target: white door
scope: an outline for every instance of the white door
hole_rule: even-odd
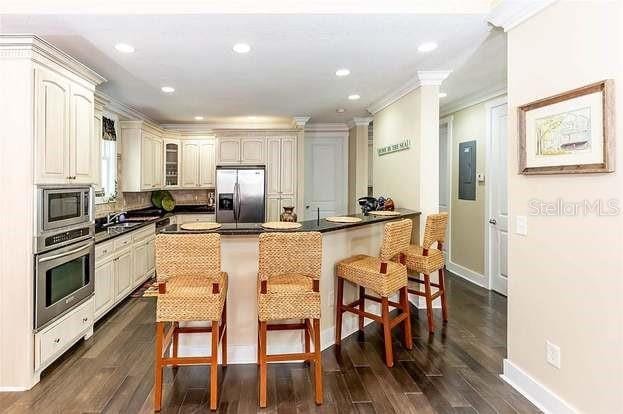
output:
[[[154,271],[155,267],[155,237],[153,237],[147,242],[146,251],[147,258],[146,265],[147,269],[147,273],[150,274]]]
[[[131,291],[133,287],[133,281],[132,274],[133,270],[132,261],[132,249],[128,249],[115,258],[115,266],[116,286],[115,299],[118,300],[122,299],[125,295]]]
[[[164,171],[163,152],[163,141],[160,139],[152,139],[153,163],[153,167],[154,187],[162,188],[164,184],[163,175]]]
[[[294,198],[296,191],[296,180],[297,176],[296,165],[297,154],[296,149],[296,139],[291,137],[283,137],[281,141],[280,170],[280,189],[282,197]]]
[[[280,180],[281,172],[281,138],[277,137],[268,137],[266,145],[267,148],[266,153],[266,178],[267,182],[266,189],[266,194],[268,197],[273,196],[279,197],[281,190],[281,184]],[[272,217],[269,213],[268,217]],[[270,207],[269,212],[270,214]]]
[[[281,199],[279,196],[268,196],[266,200],[266,221],[270,222],[271,221],[279,221],[279,218],[281,210],[281,205],[280,207]]]
[[[507,292],[507,282],[508,278],[507,263],[508,227],[507,176],[507,104],[505,103],[491,108],[491,135],[490,152],[491,168],[489,173],[490,199],[489,236],[489,255],[491,274],[491,288],[505,296]]]
[[[146,273],[148,269],[147,246],[148,241],[142,241],[134,245],[133,250],[133,264],[134,268],[133,273],[133,285],[135,286],[139,284]]]
[[[217,151],[217,160],[218,164],[236,164],[240,163],[240,138],[218,138]]]
[[[151,138],[145,135],[142,139],[141,156],[141,176],[142,188],[145,190],[151,190],[154,186],[154,147]]]
[[[111,259],[110,259],[104,263],[98,265],[95,269],[94,287],[95,293],[95,317],[97,318],[113,305],[114,301],[114,266],[115,262]]]
[[[448,149],[452,146],[449,142],[449,123],[445,121],[439,125],[439,204],[438,206],[439,212],[450,212],[450,184],[449,179],[450,169],[448,161]],[[446,234],[445,238],[446,242],[443,246],[443,251],[448,252],[449,241],[449,225],[446,229]]]
[[[211,188],[215,188],[215,155],[214,142],[210,140],[211,141],[203,141],[200,143],[199,156],[200,163],[199,174],[199,185],[202,187]]]
[[[241,138],[241,164],[251,164],[255,165],[264,163],[264,138]]]
[[[199,163],[199,144],[195,140],[190,142],[183,142],[182,147],[182,166],[181,183],[182,187],[195,187],[199,185],[198,177]]]
[[[70,158],[70,169],[75,183],[91,184],[95,183],[96,170],[99,165],[99,160],[94,159],[93,155],[96,151],[95,147],[99,142],[93,133],[94,124],[94,103],[93,92],[81,87],[77,85],[71,85],[70,108],[70,149],[71,153]]]
[[[344,150],[345,134],[335,133],[324,133],[305,136],[305,182],[304,186],[305,198],[305,209],[304,216],[306,220],[316,219],[319,208],[320,217],[334,216],[346,214],[346,197],[347,193],[346,182],[347,172],[344,157]]]

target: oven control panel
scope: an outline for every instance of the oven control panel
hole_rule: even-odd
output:
[[[88,236],[90,232],[90,228],[80,228],[56,234],[46,237],[44,242],[46,247],[52,246],[66,242],[75,239],[80,238],[84,236]]]

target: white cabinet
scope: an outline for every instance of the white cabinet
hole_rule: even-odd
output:
[[[115,279],[116,283],[115,288],[115,300],[119,301],[132,291],[133,287],[133,276],[132,249],[127,249],[115,254],[114,265]]]
[[[148,271],[148,240],[143,240],[134,244],[133,251],[134,258],[133,262],[134,266],[132,285],[136,286],[141,283],[142,279]]]
[[[265,148],[265,139],[262,137],[220,137],[218,139],[217,160],[217,164],[221,165],[234,164],[246,164],[253,165],[264,164],[265,160],[264,154]]]
[[[182,187],[187,188],[215,188],[215,146],[213,138],[206,140],[193,140],[183,141],[182,146]]]
[[[202,214],[177,214],[175,217],[177,225],[191,222],[216,222],[216,217],[214,213],[204,213]]]
[[[97,142],[94,132],[94,92],[47,68],[35,66],[35,92],[34,96],[36,149],[36,182],[40,184],[54,184],[75,183],[92,184],[96,183],[99,162],[96,158],[97,152],[96,148]]]
[[[176,188],[180,186],[181,152],[182,154],[180,140],[166,139],[164,141],[164,173],[165,175],[164,188]]]
[[[145,124],[141,121],[120,121],[122,150],[122,164],[121,191],[128,192],[150,191],[164,188],[164,144],[159,131]]]
[[[115,303],[115,263],[113,259],[109,257],[97,265],[95,269],[95,277],[94,281],[95,285],[95,318],[98,318]]]
[[[283,207],[296,206],[297,161],[296,144],[296,137],[269,137],[266,141],[266,151],[267,189],[266,193],[267,201],[266,212],[267,210],[267,220],[272,221],[278,220],[281,212],[283,212]]]

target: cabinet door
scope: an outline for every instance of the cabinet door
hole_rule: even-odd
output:
[[[279,221],[279,218],[281,210],[280,201],[282,200],[278,197],[267,197],[266,216],[266,221]]]
[[[97,265],[95,269],[94,285],[95,295],[95,318],[97,318],[107,310],[114,304],[115,296],[114,269],[116,262],[110,259],[102,263]]]
[[[268,137],[266,145],[266,165],[267,185],[266,196],[279,196],[281,189],[281,184],[280,180],[281,174],[281,138],[275,137]]]
[[[132,283],[133,279],[132,274],[133,270],[132,261],[132,249],[128,249],[115,257],[115,276],[116,280],[115,299],[117,301],[121,299],[131,291],[133,287]]]
[[[135,286],[139,284],[142,280],[146,273],[148,268],[147,245],[147,241],[142,241],[135,244],[133,250],[133,285]]]
[[[217,162],[220,164],[236,164],[240,163],[241,158],[240,153],[240,138],[218,138],[218,147]]]
[[[264,138],[241,138],[240,151],[241,152],[240,159],[241,164],[264,164]]]
[[[146,259],[147,257],[146,265],[147,263],[146,270],[146,274],[150,274],[154,272],[155,268],[155,237],[153,237],[147,241],[146,246]]]
[[[215,188],[215,150],[213,141],[202,141],[200,144],[200,156],[199,183],[200,187]]]
[[[65,78],[47,69],[37,67],[35,72],[36,84],[35,105],[36,145],[37,153],[36,158],[37,182],[43,184],[65,183],[69,181],[70,174],[69,163],[70,154],[69,141],[69,125],[70,113],[69,106],[70,84]]]
[[[293,197],[296,192],[296,183],[297,173],[296,168],[297,164],[296,145],[296,139],[288,137],[284,137],[281,142],[280,173],[280,189],[282,196],[288,195]]]
[[[197,141],[190,141],[182,143],[182,179],[181,183],[182,187],[197,187],[199,184],[199,144]]]
[[[164,170],[165,174],[164,181],[164,187],[171,188],[179,187],[180,183],[180,170],[181,150],[179,141],[175,140],[167,140],[164,141],[164,160],[165,166]]]
[[[70,109],[70,176],[72,176],[72,182],[87,184],[91,184],[95,183],[96,171],[98,164],[96,165],[97,160],[94,159],[94,154],[98,152],[95,148],[96,144],[93,133],[94,125],[94,96],[93,92],[78,85],[71,84]]]
[[[151,138],[148,136],[143,136],[141,144],[141,186],[143,190],[151,190],[154,186],[154,147]]]
[[[164,168],[163,155],[163,141],[155,137],[152,141],[153,163],[153,172],[154,182],[153,184],[154,188],[162,188],[164,184],[163,175]]]
[[[280,213],[284,211],[283,208],[286,207],[296,207],[295,202],[295,198],[293,197],[284,197],[280,199]]]

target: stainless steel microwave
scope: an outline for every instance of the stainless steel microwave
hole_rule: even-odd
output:
[[[38,217],[39,233],[40,234],[61,229],[66,229],[78,225],[83,225],[92,222],[92,188],[88,186],[37,186]]]

